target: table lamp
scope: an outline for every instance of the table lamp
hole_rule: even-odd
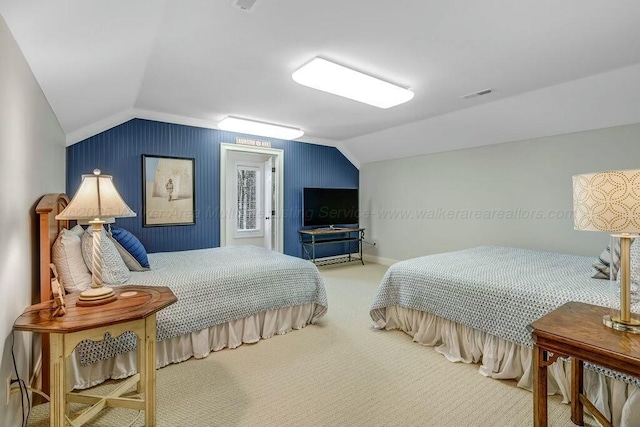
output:
[[[56,216],[56,220],[76,220],[90,224],[93,230],[92,235],[93,242],[92,251],[92,284],[90,288],[82,292],[78,298],[77,305],[82,306],[89,306],[105,304],[116,299],[113,289],[102,285],[103,259],[101,249],[101,236],[104,223],[112,222],[114,218],[123,217],[132,217],[136,215],[124,201],[113,184],[112,176],[102,175],[100,169],[95,169],[92,174],[82,175],[81,185],[72,199],[65,209]]]
[[[583,174],[573,176],[574,229],[580,230],[611,232],[611,248],[612,254],[620,241],[620,267],[618,271],[619,289],[619,309],[617,305],[618,293],[616,282],[612,283],[612,288],[616,289],[616,301],[612,301],[612,314],[604,316],[603,323],[608,326],[618,330],[636,333],[640,333],[640,320],[637,315],[631,313],[630,252],[633,239],[637,238],[640,231],[640,170],[622,170]],[[615,281],[612,276],[610,280]]]

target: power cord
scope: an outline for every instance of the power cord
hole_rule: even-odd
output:
[[[15,344],[15,321],[12,328],[12,334],[11,353],[14,371],[17,379],[11,380],[10,384],[18,383],[19,388],[21,397],[22,417],[22,426],[26,427],[27,425],[31,410],[31,402],[28,391],[30,387],[21,379],[17,368],[17,364],[15,356],[14,348]],[[27,413],[25,418],[25,397],[27,402]],[[33,310],[30,312],[40,311],[42,310]],[[55,310],[55,307],[50,309]]]
[[[31,403],[28,391],[28,387],[20,377],[18,372],[14,349],[15,339],[15,332],[12,328],[12,339],[11,352],[14,370],[16,376],[16,380],[11,380],[11,384],[17,382],[20,389],[22,413],[22,426],[26,427],[31,410]],[[25,419],[25,395],[27,402],[27,414]]]

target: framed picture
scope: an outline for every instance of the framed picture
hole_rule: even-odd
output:
[[[194,158],[187,158],[163,156],[142,155],[143,169],[143,227],[160,226],[195,225],[195,205]]]

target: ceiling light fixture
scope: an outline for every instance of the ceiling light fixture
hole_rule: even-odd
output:
[[[298,83],[316,89],[385,109],[407,102],[414,97],[414,92],[362,73],[331,62],[321,58],[316,57],[293,73],[292,78]]]
[[[228,116],[218,123],[218,127],[223,130],[255,135],[288,140],[293,140],[301,136],[305,133],[300,129],[273,124],[230,116]]]

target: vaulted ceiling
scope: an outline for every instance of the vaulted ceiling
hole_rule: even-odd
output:
[[[640,122],[640,2],[636,0],[345,0],[258,0],[249,12],[233,7],[231,0],[0,0],[0,11],[23,52],[68,137],[69,145],[136,116],[213,128],[224,116],[231,115],[297,127],[306,133],[299,140],[337,146],[357,165],[367,162],[616,125]],[[301,86],[293,81],[290,73],[317,55],[414,90],[415,98],[405,104],[384,110]],[[467,99],[460,96],[491,87],[493,94]]]

